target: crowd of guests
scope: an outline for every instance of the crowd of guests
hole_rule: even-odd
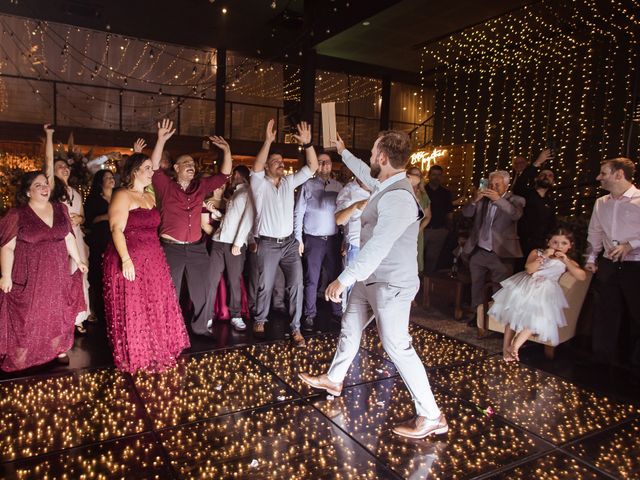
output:
[[[233,329],[244,332],[251,316],[253,335],[264,337],[272,307],[287,304],[292,341],[298,348],[307,345],[303,333],[318,330],[318,298],[358,260],[362,239],[361,215],[371,199],[372,187],[368,173],[353,171],[355,178],[344,185],[335,178],[332,157],[328,152],[315,152],[309,124],[301,122],[294,137],[304,152],[305,166],[287,175],[283,155],[272,148],[277,136],[273,120],[266,126],[264,142],[251,168],[234,164],[229,144],[221,137],[209,137],[222,154],[217,175],[200,175],[197,162],[189,154],[171,158],[165,146],[175,132],[171,120],[159,122],[155,146],[147,157],[142,138],[134,146],[134,155],[124,158],[117,172],[105,169],[95,171],[86,201],[69,183],[69,163],[53,156],[53,130],[47,124],[44,172],[28,172],[22,177],[15,207],[0,220],[1,271],[0,286],[0,368],[11,372],[57,359],[65,363],[75,334],[85,334],[87,323],[104,317],[117,368],[132,372],[141,369],[159,371],[173,364],[181,351],[189,346],[188,326],[193,334],[212,337],[215,320],[228,315]],[[597,274],[593,350],[603,360],[616,361],[618,338],[626,318],[631,319],[632,363],[640,366],[640,303],[632,288],[640,278],[640,192],[632,185],[636,165],[624,157],[603,162],[598,181],[609,194],[597,200],[589,227],[587,261],[570,258],[574,243],[573,232],[557,227],[553,196],[554,172],[544,166],[554,153],[545,149],[533,163],[516,156],[512,172],[493,171],[460,210],[472,223],[461,241],[453,237],[453,197],[444,184],[442,166],[432,166],[425,177],[415,165],[403,170],[421,212],[415,251],[419,273],[431,274],[450,261],[452,242],[460,244],[457,255],[469,265],[473,309],[484,304],[487,280],[494,285],[494,303],[489,313],[507,326],[504,341],[504,360],[519,360],[518,348],[532,335],[557,343],[557,328],[563,325],[566,302],[557,280],[566,272],[583,281],[589,271]],[[352,284],[346,285],[340,302],[330,301],[330,316],[340,325]]]

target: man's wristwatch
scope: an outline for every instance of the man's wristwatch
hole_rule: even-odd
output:
[[[306,150],[307,149],[311,147],[313,147],[313,143],[309,142],[311,143],[306,143],[302,145],[302,148]]]

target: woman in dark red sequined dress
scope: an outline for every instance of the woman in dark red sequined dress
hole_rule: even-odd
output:
[[[59,202],[50,203],[50,188],[46,176],[40,172],[30,172],[23,175],[17,197],[18,207],[11,209],[0,221],[1,274],[0,281],[0,370],[14,371],[49,362],[57,357],[63,363],[68,363],[67,351],[72,347],[74,339],[74,320],[79,312],[86,310],[82,286],[82,274],[88,270],[80,258],[67,207]],[[73,276],[70,271],[69,256],[79,265]]]
[[[109,210],[109,220],[113,241],[107,248],[103,258],[105,309],[109,335],[117,368],[129,372],[141,370],[158,372],[173,366],[180,352],[189,346],[189,341],[165,257],[158,238],[158,229],[160,218],[153,195],[144,189],[150,184],[153,173],[151,160],[142,154],[133,154],[126,162],[123,173],[123,183],[126,187],[119,190],[113,195]]]

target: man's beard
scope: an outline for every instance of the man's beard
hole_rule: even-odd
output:
[[[370,174],[372,178],[378,178],[379,175],[381,171],[380,165],[376,163],[377,164],[372,164],[370,168]]]
[[[537,188],[541,188],[548,189],[552,187],[553,187],[553,183],[546,179],[539,179],[535,180],[535,187]]]

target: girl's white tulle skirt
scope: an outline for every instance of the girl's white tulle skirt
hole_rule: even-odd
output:
[[[526,328],[535,333],[541,341],[547,341],[555,346],[559,343],[558,328],[567,325],[563,310],[569,306],[561,287],[556,280],[531,275],[525,272],[520,272],[501,282],[502,288],[493,296],[494,302],[488,313],[501,323],[510,326],[514,331],[519,332]]]

